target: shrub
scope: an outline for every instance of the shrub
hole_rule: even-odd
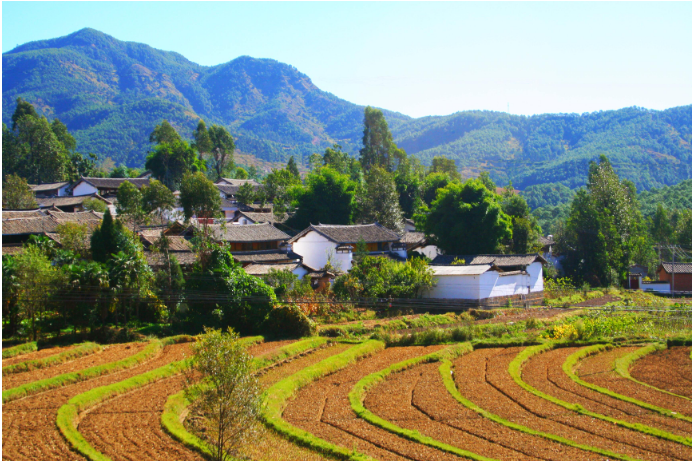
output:
[[[317,325],[305,315],[299,307],[293,304],[289,304],[274,308],[271,310],[265,323],[264,330],[270,335],[282,337],[303,337],[314,336],[317,331]]]

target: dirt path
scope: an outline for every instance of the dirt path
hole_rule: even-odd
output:
[[[77,347],[76,345],[69,345],[71,346],[57,347],[51,347],[43,349],[37,351],[19,355],[14,357],[2,359],[2,366],[3,368],[14,364],[31,360],[35,360],[40,359],[54,355],[56,355],[60,353]]]
[[[356,383],[365,376],[407,359],[439,350],[440,346],[425,347],[388,348],[349,367],[310,384],[300,391],[294,400],[290,402],[283,415],[288,422],[314,434],[319,437],[351,450],[354,449],[378,459],[389,461],[414,460],[459,461],[459,457],[404,439],[370,424],[358,418],[351,408],[348,398],[348,394]]]
[[[479,349],[454,361],[454,377],[459,391],[467,398],[482,408],[507,420],[535,430],[560,436],[578,443],[632,456],[637,459],[662,461],[674,459],[690,459],[690,449],[677,444],[673,444],[635,432],[619,428],[611,424],[583,416],[547,401],[526,391],[516,384],[508,372],[508,365],[523,348],[509,348],[507,349]],[[644,448],[632,445],[634,441],[639,441]],[[664,453],[660,453],[662,445],[666,445]],[[526,379],[527,369],[522,375]],[[674,457],[668,453],[673,451]]]
[[[35,395],[3,405],[2,444],[2,455],[4,460],[20,461],[53,460],[84,460],[81,456],[71,451],[55,424],[58,409],[71,398],[93,388],[114,383],[154,369],[174,361],[182,359],[185,354],[189,355],[187,342],[165,347],[156,357],[135,367],[91,380],[78,383]],[[117,361],[131,355],[131,350],[122,349]]]
[[[126,356],[135,354],[141,351],[147,344],[146,342],[119,344],[108,347],[99,352],[81,357],[71,361],[66,362],[56,366],[42,369],[38,369],[22,373],[11,374],[2,378],[2,389],[5,390],[36,381],[51,378],[66,373],[78,371],[112,362],[120,358],[125,358],[121,355],[125,352]]]
[[[693,397],[691,379],[692,372],[691,347],[672,347],[667,349],[649,354],[635,362],[630,371],[632,377],[653,386],[682,396]]]
[[[365,406],[379,416],[400,426],[417,431],[434,439],[491,458],[507,460],[541,460],[562,461],[566,459],[601,460],[603,457],[513,430],[482,417],[475,412],[459,404],[446,390],[438,370],[440,363],[431,363],[412,368],[406,371],[392,375],[369,393],[365,401]]]
[[[624,395],[689,416],[691,416],[691,402],[638,384],[630,380],[621,377],[613,371],[613,364],[615,360],[637,349],[637,347],[621,347],[591,356],[581,361],[577,369],[578,375],[584,380],[615,392]],[[674,375],[674,371],[670,371],[665,374],[669,376]]]
[[[543,353],[531,359],[534,367],[546,369],[546,379],[542,378],[528,383],[541,391],[565,401],[582,405],[586,410],[632,423],[637,423],[655,427],[668,432],[683,436],[690,436],[690,423],[661,415],[630,403],[610,397],[587,388],[572,381],[562,369],[563,364],[568,356],[578,351],[581,348],[561,348]]]

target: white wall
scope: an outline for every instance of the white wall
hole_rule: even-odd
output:
[[[439,251],[437,246],[435,245],[427,245],[427,246],[419,248],[412,250],[413,252],[417,252],[424,255],[430,259],[432,260],[441,253]]]
[[[544,291],[543,274],[543,265],[539,262],[534,262],[528,266],[527,271],[530,276],[530,291],[533,292]]]
[[[61,197],[63,196],[67,196],[67,188],[71,185],[69,184],[66,185],[58,189],[58,190],[57,196]]]
[[[423,298],[456,299],[482,299],[495,297],[528,294],[528,285],[531,292],[543,291],[542,265],[537,262],[529,266],[526,274],[521,274],[505,276],[501,276],[495,271],[489,271],[479,275],[435,275],[434,279],[438,285],[425,293]]]
[[[98,192],[98,189],[91,185],[83,181],[82,180],[73,190],[73,196],[77,196],[90,195]]]
[[[304,266],[299,265],[291,272],[296,275],[297,275],[299,280],[302,280],[304,276],[308,273],[308,270],[303,267]]]
[[[340,261],[341,265],[340,269],[345,272],[351,269],[351,254],[347,262],[344,254],[340,254],[336,253],[337,244],[331,241],[314,231],[311,231],[293,243],[293,251],[303,257],[303,263],[316,269],[321,269],[326,265],[329,251],[333,252],[335,257]]]
[[[436,286],[423,293],[423,298],[452,299],[479,299],[479,285],[480,279],[484,274],[482,276],[476,275],[437,275],[433,276]]]

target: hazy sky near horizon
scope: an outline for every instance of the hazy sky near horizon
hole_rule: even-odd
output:
[[[242,55],[274,59],[292,65],[311,78],[318,87],[348,101],[398,111],[411,116],[442,115],[464,110],[496,110],[525,115],[564,112],[588,112],[634,106],[661,109],[692,103],[693,93],[692,2],[685,2],[335,2],[2,2],[2,53],[24,43],[67,35],[85,27],[95,28],[120,40],[141,42],[162,50],[176,51],[191,61],[208,66],[224,63]]]

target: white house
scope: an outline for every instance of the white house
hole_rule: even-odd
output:
[[[477,300],[482,300],[499,297],[514,296],[528,296],[543,293],[543,266],[546,262],[539,254],[532,255],[446,255],[435,258],[431,266],[437,285],[423,295],[427,298]],[[456,265],[451,265],[454,260]]]
[[[115,196],[118,188],[123,182],[129,182],[140,189],[145,185],[149,185],[151,179],[147,178],[106,178],[82,177],[72,188],[72,195],[75,196],[98,194],[103,197]]]
[[[351,269],[353,253],[359,241],[365,242],[369,254],[376,255],[380,254],[392,256],[406,260],[406,246],[400,243],[400,237],[394,232],[375,222],[374,224],[349,225],[312,225],[289,240],[292,246],[293,251],[303,257],[303,262],[310,267],[324,268],[329,258],[336,269],[345,272]]]
[[[69,182],[59,182],[57,183],[52,183],[37,185],[29,185],[36,198],[61,197],[69,195],[67,191],[71,183]]]

